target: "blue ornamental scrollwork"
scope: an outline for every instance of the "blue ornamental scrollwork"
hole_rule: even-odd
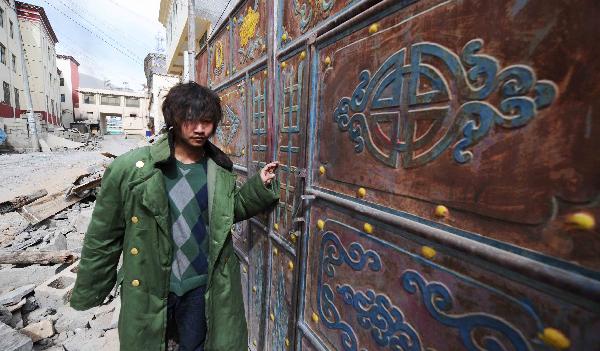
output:
[[[365,292],[356,291],[349,285],[346,284],[341,286],[337,287],[337,292],[343,297],[343,301],[354,308],[357,313],[357,320],[359,325],[363,328],[371,331],[371,335],[378,345],[384,347],[388,347],[393,350],[410,351],[418,351],[422,350],[421,343],[419,336],[411,325],[406,322],[403,314],[397,307],[393,306],[390,300],[387,296],[380,294],[376,294],[371,288]]]
[[[286,350],[285,342],[288,332],[289,314],[285,304],[285,298],[286,294],[285,287],[285,276],[282,270],[280,270],[278,276],[278,281],[275,294],[274,309],[274,316],[276,316],[273,327],[272,350]]]
[[[300,0],[293,0],[292,5],[293,11],[295,16],[298,17],[299,25],[300,32],[304,34],[310,27],[311,21],[315,18],[326,18],[329,14],[335,4],[335,0],[329,0],[309,1],[301,3]]]
[[[333,119],[340,131],[349,132],[349,137],[355,144],[355,152],[360,153],[366,149],[378,160],[391,167],[411,168],[421,166],[436,159],[448,148],[453,147],[453,159],[462,164],[469,162],[473,156],[470,149],[487,135],[494,125],[509,129],[519,128],[530,122],[540,110],[549,107],[556,98],[557,88],[553,82],[546,80],[538,80],[532,68],[525,65],[514,65],[501,69],[497,60],[490,56],[478,53],[483,49],[483,39],[474,39],[466,44],[459,56],[447,48],[433,42],[421,42],[410,45],[410,55],[405,47],[391,55],[374,74],[365,69],[359,74],[358,83],[351,96],[341,98],[333,113]],[[416,135],[418,121],[427,121],[431,125],[424,135]],[[494,94],[499,95],[500,100],[497,107],[487,100],[492,99]],[[451,75],[454,84],[448,84],[444,74]],[[392,123],[392,128],[380,128],[380,123]]]
[[[332,279],[335,275],[335,268],[345,264],[355,271],[361,271],[366,268],[373,272],[379,272],[382,268],[381,258],[374,250],[365,250],[363,246],[356,242],[350,243],[347,251],[335,233],[328,231],[323,234],[320,253],[320,267],[318,279],[319,292],[317,296],[319,311],[324,323],[328,328],[340,330],[342,347],[347,351],[359,351],[359,342],[353,329],[347,322],[343,321],[334,301],[335,297],[332,287],[323,281],[323,273]],[[336,287],[337,293],[341,296],[344,303],[352,306],[357,312],[358,324],[363,328],[370,331],[375,341],[381,346],[400,351],[417,351],[422,350],[420,339],[412,326],[406,322],[402,313],[398,308],[392,305],[388,297],[384,295],[376,294],[372,289],[364,293],[355,290],[348,284]]]
[[[358,343],[356,335],[353,329],[347,322],[343,321],[337,308],[334,302],[334,292],[330,285],[323,282],[323,272],[332,279],[335,275],[335,267],[346,264],[356,271],[359,271],[367,267],[372,271],[376,272],[381,270],[381,260],[379,255],[375,251],[369,250],[365,250],[360,244],[355,242],[350,245],[349,250],[346,250],[335,233],[329,231],[324,233],[321,242],[319,259],[320,259],[318,275],[318,290],[317,299],[318,311],[323,321],[324,325],[328,328],[341,331],[341,339],[343,350],[348,351],[358,351]]]
[[[305,3],[300,4],[300,0],[293,0],[292,2],[293,10],[295,15],[300,17],[299,20],[299,24],[301,33],[305,33],[309,27],[311,21],[313,16],[313,11],[309,4]]]
[[[225,146],[231,144],[238,131],[241,122],[239,118],[236,114],[231,108],[231,107],[225,104],[224,107],[224,114],[223,123],[217,127],[216,136],[220,143]]]
[[[456,315],[447,314],[452,310],[453,304],[453,298],[449,290],[442,284],[438,282],[427,282],[424,277],[417,272],[412,270],[407,270],[402,274],[401,279],[404,290],[411,294],[420,293],[425,307],[431,316],[437,321],[446,326],[458,329],[461,340],[466,349],[470,351],[478,351],[482,350],[493,351],[513,350],[520,351],[531,350],[531,346],[521,332],[502,319],[485,313],[472,313]],[[512,346],[511,348],[505,348],[495,336],[487,336],[482,339],[484,345],[479,345],[474,339],[474,330],[480,328],[484,328],[492,330],[506,337]]]

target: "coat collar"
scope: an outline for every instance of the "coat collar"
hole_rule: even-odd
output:
[[[161,168],[174,160],[174,135],[172,130],[170,130],[165,137],[162,138],[150,147],[151,162],[153,167]],[[206,156],[213,160],[215,164],[230,172],[233,170],[233,163],[225,153],[209,141],[206,141],[204,148]]]

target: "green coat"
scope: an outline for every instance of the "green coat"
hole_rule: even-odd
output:
[[[78,310],[84,310],[100,305],[116,284],[121,283],[122,304],[119,321],[119,335],[121,350],[164,351],[167,310],[166,306],[173,254],[168,202],[161,169],[172,157],[172,142],[166,137],[151,146],[133,150],[115,159],[105,172],[101,188],[85,239],[76,282],[70,302],[72,307]],[[265,187],[257,173],[240,188],[236,188],[236,176],[231,172],[232,164],[225,154],[208,142],[205,149],[209,157],[207,170],[209,211],[209,267],[206,300],[206,311],[208,327],[205,349],[211,351],[247,350],[247,331],[241,286],[239,261],[234,251],[231,236],[232,223],[252,217],[275,203],[279,196],[277,183],[273,182],[269,188]],[[122,252],[123,264],[117,282],[117,265]]]

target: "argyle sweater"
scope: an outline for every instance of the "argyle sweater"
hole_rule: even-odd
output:
[[[207,166],[206,157],[202,161],[192,164],[184,164],[177,160],[165,171],[164,175],[166,190],[168,194],[173,245],[173,254],[172,271],[170,279],[170,291],[180,296],[193,289],[206,284],[208,269],[208,200],[207,177]]]

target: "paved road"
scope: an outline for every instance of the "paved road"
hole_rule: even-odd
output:
[[[97,151],[65,151],[57,152],[18,154],[0,154],[0,202],[10,200],[17,196],[27,194],[40,189],[46,189],[50,194],[64,190],[78,176],[96,168],[109,160],[101,155],[100,151],[107,151],[117,155],[124,153],[143,144],[143,138],[129,135],[126,140],[123,135],[107,135],[101,143],[101,149]]]

